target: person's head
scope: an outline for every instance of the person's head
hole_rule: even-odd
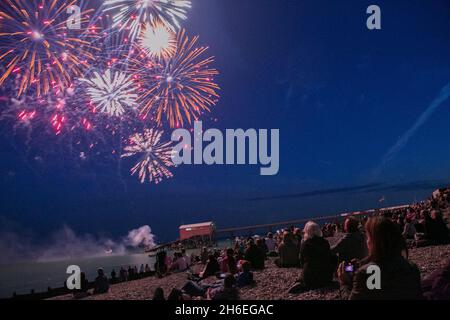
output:
[[[372,217],[367,222],[365,227],[367,236],[367,245],[369,252],[369,258],[375,262],[382,262],[397,257],[401,257],[402,251],[406,249],[405,241],[399,229],[392,220],[384,217]]]
[[[256,240],[256,245],[258,246],[262,246],[263,244],[263,239],[259,238]]]
[[[232,248],[228,248],[226,251],[226,255],[229,257],[234,255],[234,250]]]
[[[172,301],[176,301],[183,300],[183,294],[181,290],[175,288],[173,289],[172,289],[167,299],[167,300]]]
[[[185,255],[186,254],[186,250],[184,247],[181,251],[182,255]]]
[[[434,221],[435,220],[440,218],[440,213],[436,210],[432,210],[431,213],[431,217]]]
[[[165,300],[164,293],[163,289],[161,287],[157,287],[159,288],[156,288],[154,293],[153,300],[158,300],[160,301]]]
[[[249,272],[250,270],[251,265],[249,261],[243,261],[241,264],[241,268],[243,272]]]
[[[304,236],[305,240],[311,239],[314,237],[322,237],[322,231],[319,225],[316,223],[312,221],[310,221],[305,225],[304,230]]]
[[[290,233],[286,231],[283,234],[283,240],[282,238],[283,243],[290,243],[292,242],[292,238]]]
[[[352,217],[348,217],[345,221],[344,226],[344,231],[347,233],[353,233],[358,231],[358,227],[359,223],[356,219]]]
[[[231,274],[227,274],[224,279],[224,287],[228,289],[229,289],[233,287],[235,283],[235,277]]]
[[[214,254],[210,254],[208,257],[208,262],[213,263],[213,262],[217,262],[217,260]]]
[[[272,239],[273,239],[273,235],[270,231],[267,235],[267,238]]]
[[[98,276],[102,276],[100,277],[104,276],[104,270],[102,268],[98,268],[97,271]]]

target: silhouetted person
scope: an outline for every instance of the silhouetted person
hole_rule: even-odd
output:
[[[350,262],[354,259],[364,259],[367,255],[367,248],[365,238],[363,233],[359,231],[358,227],[359,223],[356,219],[352,218],[347,218],[344,223],[345,236],[336,243],[332,248],[332,252],[338,255],[340,261]]]
[[[107,278],[104,274],[104,272],[102,268],[99,268],[97,271],[98,276],[96,277],[95,282],[94,290],[94,294],[102,294],[108,292],[109,288],[109,283]]]
[[[292,238],[293,236],[288,232],[284,232],[283,239],[281,243],[278,247],[279,258],[275,260],[275,264],[279,267],[285,268],[296,267],[300,267],[299,251],[299,247],[295,244]]]
[[[244,259],[250,262],[252,268],[257,269],[264,269],[265,265],[265,260],[266,254],[254,243],[253,239],[248,241],[246,251],[245,249],[244,255]]]
[[[156,288],[154,293],[153,300],[156,301],[164,301],[166,300],[164,296],[164,292],[162,288],[161,287],[157,287],[159,288]]]

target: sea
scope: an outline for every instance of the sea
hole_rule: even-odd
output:
[[[85,273],[88,280],[93,281],[97,275],[97,268],[102,267],[109,279],[113,268],[117,275],[121,267],[127,268],[130,266],[140,268],[141,264],[145,265],[148,264],[151,270],[154,270],[155,256],[148,253],[130,253],[122,255],[115,255],[113,254],[95,257],[86,258],[76,258],[53,261],[43,261],[23,262],[7,264],[0,264],[0,299],[12,297],[14,292],[19,295],[22,294],[29,294],[33,289],[35,293],[47,291],[49,287],[51,288],[58,288],[63,287],[69,275],[66,272],[69,265],[77,265]],[[230,240],[218,242],[218,247],[222,248],[231,244]],[[187,254],[198,253],[198,250],[187,250]],[[169,251],[168,254],[174,254]]]
[[[24,262],[0,265],[0,298],[7,298],[12,296],[14,292],[17,294],[25,294],[30,293],[32,289],[37,293],[47,291],[48,287],[54,288],[63,287],[69,274],[65,273],[69,265],[78,265],[86,275],[88,280],[92,281],[95,279],[98,267],[102,267],[109,278],[112,270],[115,269],[117,274],[121,267],[137,266],[138,270],[141,264],[148,264],[152,270],[155,262],[155,257],[151,256],[147,253],[132,253],[134,254],[116,255],[110,255],[95,257],[39,262]]]

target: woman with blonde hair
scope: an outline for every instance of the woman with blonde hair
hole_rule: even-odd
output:
[[[300,262],[302,266],[302,273],[300,278],[294,286],[289,291],[289,293],[298,293],[327,286],[332,282],[334,270],[334,264],[331,250],[328,241],[324,239],[319,225],[313,221],[309,221],[304,228],[304,237],[300,251]]]

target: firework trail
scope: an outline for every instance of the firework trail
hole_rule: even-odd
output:
[[[125,153],[120,157],[130,157],[140,155],[141,157],[139,161],[131,170],[132,175],[138,173],[141,183],[144,183],[147,179],[151,182],[157,184],[165,178],[170,178],[174,175],[170,172],[169,167],[173,167],[174,165],[171,159],[172,151],[171,142],[160,143],[162,133],[164,132],[152,129],[144,129],[144,132],[135,134],[130,137],[130,144],[124,148]]]
[[[191,8],[191,1],[185,0],[105,0],[104,5],[103,12],[112,12],[114,22],[113,27],[118,27],[122,30],[127,30],[133,42],[140,33],[144,23],[162,23],[172,31],[177,31],[180,27],[180,21],[186,19],[187,10]]]
[[[202,58],[203,54],[207,51],[207,47],[195,47],[199,37],[194,37],[191,41],[182,29],[177,36],[177,48],[175,54],[169,59],[157,62],[146,58],[145,51],[130,59],[130,71],[134,74],[139,86],[139,95],[138,102],[141,106],[141,114],[144,119],[150,116],[160,127],[163,121],[167,121],[171,128],[183,126],[186,122],[190,124],[199,118],[202,113],[209,112],[211,107],[217,103],[219,96],[217,92],[220,88],[214,81],[214,76],[218,75],[218,71],[210,66],[214,57]]]
[[[91,46],[89,40],[77,36],[75,30],[70,30],[67,25],[67,13],[77,1],[51,0],[32,1],[18,0],[3,0],[0,4],[0,63],[5,66],[5,70],[0,77],[0,86],[15,73],[20,79],[18,97],[32,89],[34,90],[37,96],[48,93],[55,84],[61,88],[69,87],[73,76],[81,75],[84,68],[94,59],[94,55],[86,49]],[[81,11],[81,24],[86,23],[92,10]]]
[[[102,75],[97,72],[96,71],[91,79],[80,79],[81,82],[85,82],[87,85],[87,93],[90,98],[92,103],[96,106],[98,110],[111,116],[120,116],[124,114],[126,107],[131,108],[135,108],[137,105],[136,100],[138,96],[135,92],[135,88],[134,83],[130,76],[122,72],[107,69]]]

